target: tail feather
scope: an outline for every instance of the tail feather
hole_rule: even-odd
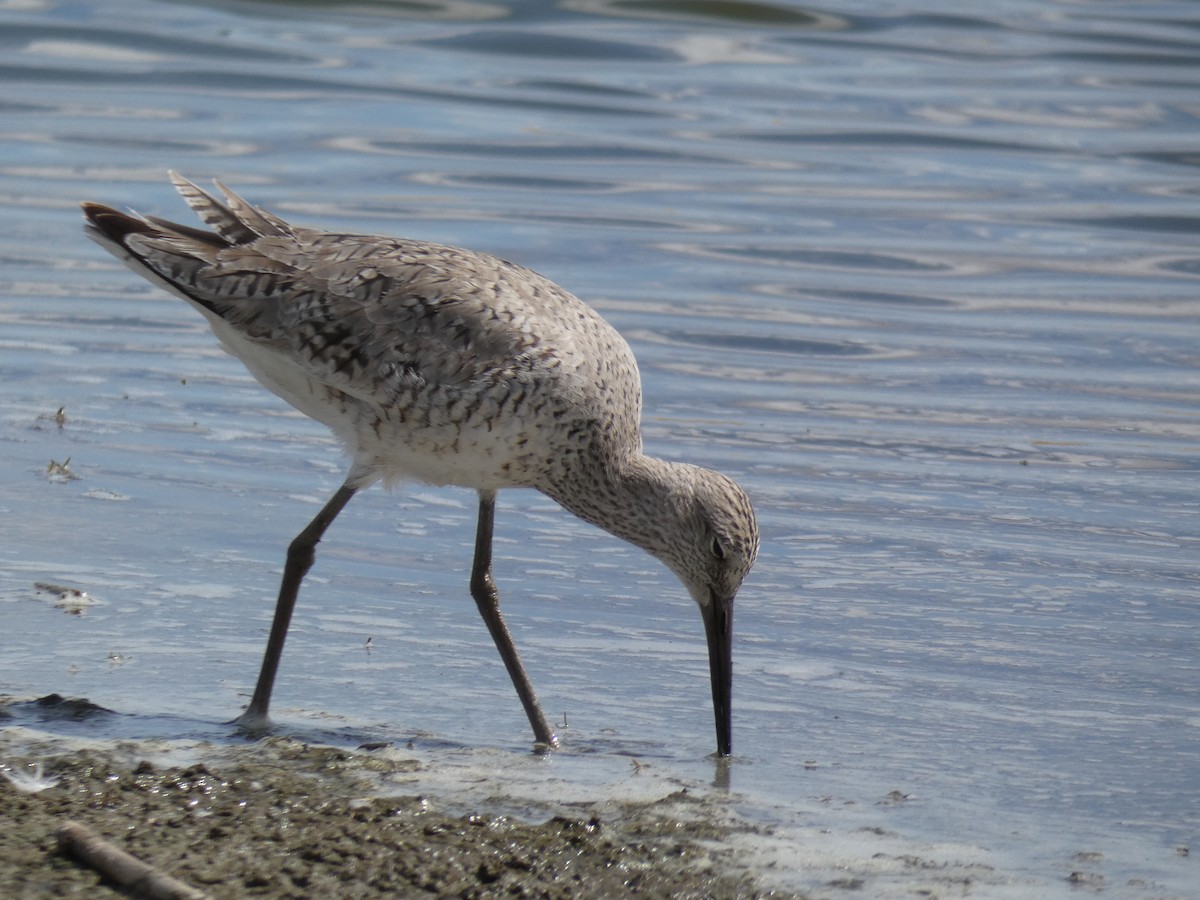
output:
[[[87,235],[143,277],[190,301],[214,312],[211,302],[197,294],[194,289],[196,275],[205,265],[210,265],[220,251],[229,249],[229,242],[219,234],[150,217],[132,215],[101,204],[86,202],[81,204],[85,220],[85,231]]]
[[[192,182],[172,171],[169,175],[178,192],[203,222],[209,226],[227,242],[236,245],[254,242],[260,235],[248,223],[244,221],[232,210]]]
[[[82,206],[92,235],[126,247],[125,237],[136,234],[152,237],[169,236],[183,237],[216,249],[253,243],[264,236],[295,236],[295,230],[282,219],[248,202],[220,183],[216,183],[224,197],[224,203],[189,180],[171,171],[170,178],[182,197],[212,232],[152,216],[133,216],[100,204],[85,202]]]
[[[219,319],[246,315],[246,309],[240,309],[239,300],[250,294],[264,295],[291,290],[290,264],[271,256],[270,245],[294,243],[301,230],[295,230],[281,219],[249,203],[217,182],[225,202],[172,171],[169,176],[182,197],[212,231],[155,217],[125,213],[100,204],[82,203],[87,235],[138,273]]]
[[[214,182],[225,198],[224,203],[179,174],[171,171],[170,177],[178,192],[203,221],[232,245],[251,243],[261,237],[291,235],[293,230],[287,223],[270,213],[249,203],[219,182]]]
[[[214,182],[225,197],[228,209],[243,225],[259,236],[289,236],[293,234],[293,228],[283,220],[265,210],[246,201],[219,181]]]

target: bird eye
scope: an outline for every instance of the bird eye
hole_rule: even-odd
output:
[[[714,536],[711,542],[710,549],[713,556],[718,559],[724,559],[726,554],[723,546],[718,538]]]

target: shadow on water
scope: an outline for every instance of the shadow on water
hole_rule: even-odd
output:
[[[237,734],[232,727],[175,715],[145,716],[122,713],[96,704],[85,698],[49,694],[35,699],[13,701],[0,708],[0,725],[29,728],[38,733],[68,738],[106,741],[155,740],[201,740],[215,742],[228,742]]]
[[[413,745],[418,742],[423,750],[462,750],[464,745],[427,734],[415,732],[398,738],[394,730],[289,721],[274,723],[264,735],[246,735],[233,721],[213,721],[172,714],[149,715],[121,712],[100,706],[85,698],[49,694],[32,700],[16,700],[0,706],[0,727],[24,727],[38,734],[94,741],[180,741],[232,746],[252,744],[263,737],[285,738],[308,743],[350,749],[376,749],[397,744]]]

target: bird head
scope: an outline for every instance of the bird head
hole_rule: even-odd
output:
[[[731,753],[732,623],[735,596],[756,558],[759,546],[759,534],[755,515],[749,499],[739,485],[720,473],[691,466],[677,466],[684,478],[679,479],[674,497],[675,514],[684,538],[658,548],[657,556],[676,573],[699,607],[704,624],[708,648],[718,755],[726,756]]]

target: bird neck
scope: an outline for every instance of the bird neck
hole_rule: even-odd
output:
[[[663,539],[681,515],[680,488],[685,480],[683,470],[691,467],[645,455],[639,450],[620,457],[608,457],[580,466],[566,477],[541,487],[542,491],[578,517],[640,547],[662,560],[669,544]]]

